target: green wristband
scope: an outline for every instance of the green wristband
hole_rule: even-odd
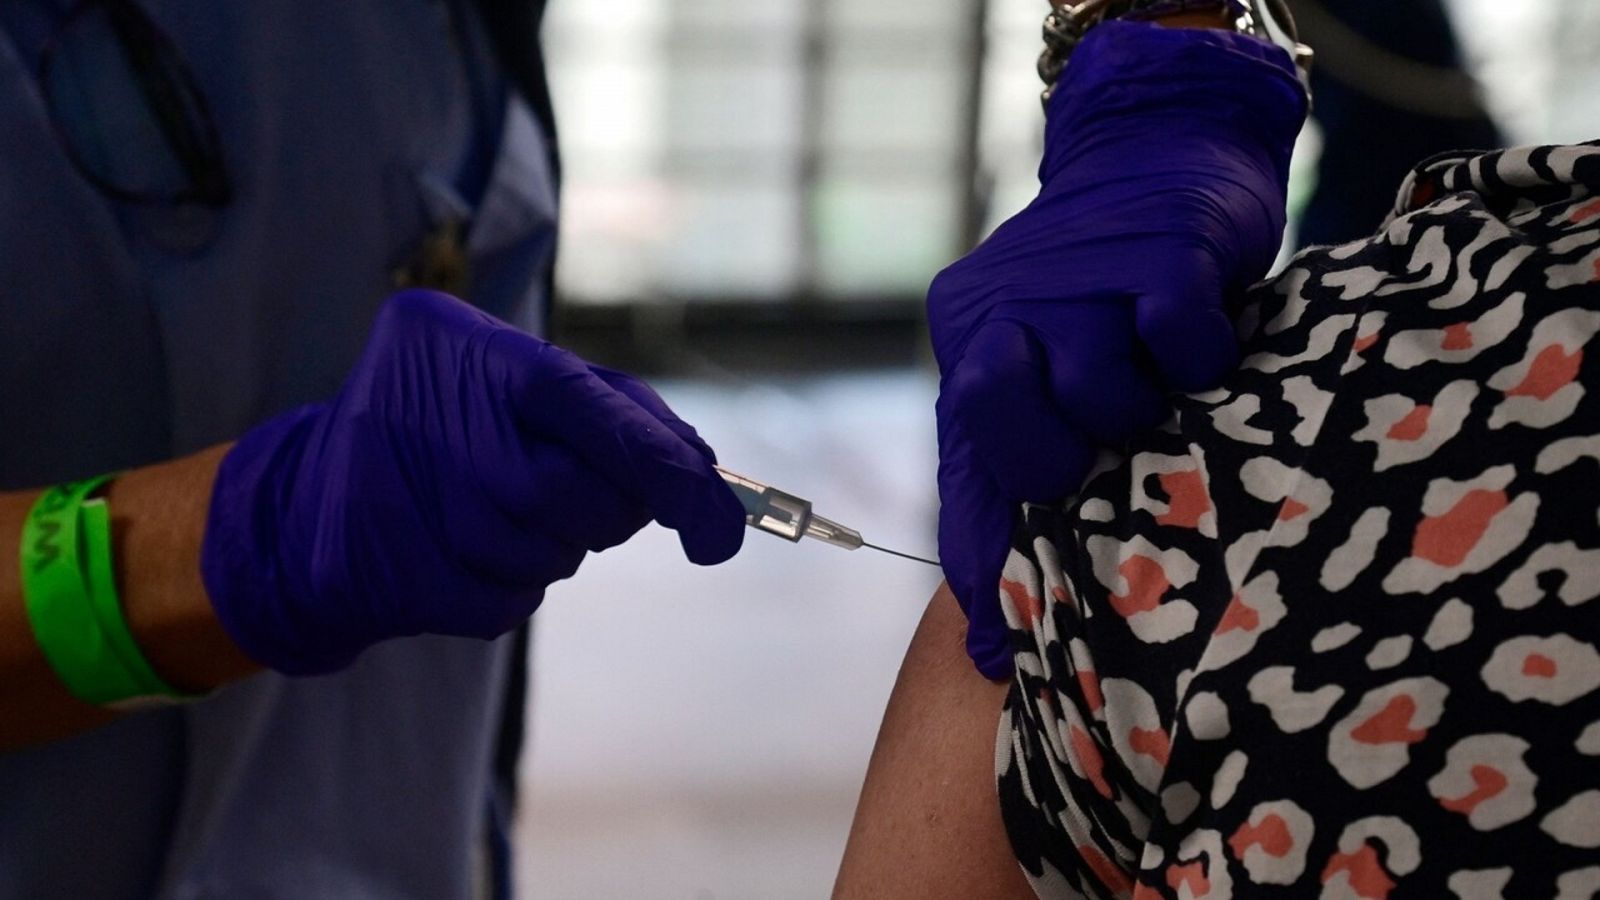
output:
[[[51,488],[37,500],[24,523],[21,545],[22,586],[29,619],[39,647],[68,690],[79,699],[95,705],[108,705],[135,698],[178,695],[151,668],[129,632],[117,595],[112,558],[110,516],[105,500],[88,498],[114,476],[108,475]]]
[[[153,670],[138,647],[126,622],[116,588],[111,541],[111,528],[109,507],[104,499],[90,499],[83,503],[81,509],[82,532],[85,538],[90,604],[110,652],[138,688],[136,693],[106,701],[112,702],[133,697],[177,695],[176,691],[165,683]]]

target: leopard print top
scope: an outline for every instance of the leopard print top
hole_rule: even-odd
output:
[[[1244,363],[1220,390],[1178,398],[1167,426],[1100,465],[1080,496],[1064,509],[1025,508],[1000,591],[1017,664],[997,743],[998,794],[1014,851],[1041,898],[1418,897],[1589,897],[1600,889],[1600,402],[1600,355],[1589,348],[1600,327],[1600,143],[1435,157],[1409,175],[1391,218],[1368,240],[1307,250],[1236,310]]]

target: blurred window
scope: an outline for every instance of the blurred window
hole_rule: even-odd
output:
[[[634,302],[655,299],[772,302],[920,296],[930,275],[956,252],[960,195],[967,178],[958,163],[965,77],[959,53],[961,3],[923,5],[905,0],[794,2],[763,0],[628,0],[604,5],[567,0],[552,5],[545,35],[565,164],[563,237],[559,283],[567,300],[594,303]]]
[[[556,0],[544,32],[566,169],[559,286],[567,301],[592,304],[652,302],[850,303],[866,299],[919,300],[930,278],[972,239],[1019,209],[1033,196],[1042,125],[1034,67],[1045,0],[958,0],[934,4],[897,0],[616,0],[606,4]],[[1600,5],[1591,0],[1506,3],[1499,0],[1449,0],[1467,55],[1507,133],[1519,143],[1600,138],[1600,57],[1591,51],[1600,37]],[[979,59],[968,48],[975,3],[986,20]],[[1316,153],[1314,136],[1297,153],[1297,192]],[[969,97],[978,100],[977,118],[969,116]]]

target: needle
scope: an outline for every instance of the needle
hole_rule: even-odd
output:
[[[941,566],[939,562],[910,554],[883,547],[869,542],[863,541],[862,546],[866,547],[896,556],[938,567]]]

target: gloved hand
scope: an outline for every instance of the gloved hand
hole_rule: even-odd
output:
[[[969,618],[967,650],[981,672],[992,678],[1009,677],[1012,665],[997,589],[1015,512],[1020,501],[1057,503],[1078,489],[1100,446],[1113,445],[1161,422],[1167,409],[1164,392],[1212,388],[1236,364],[1236,338],[1223,301],[1266,273],[1282,240],[1289,154],[1305,113],[1306,100],[1286,51],[1246,35],[1115,21],[1093,27],[1070,60],[1049,106],[1039,196],[974,250],[936,276],[927,297],[932,339],[941,374],[938,416],[941,557],[948,581]]]
[[[330,672],[347,665],[367,646],[390,637],[427,633],[491,638],[516,626],[538,608],[547,586],[574,573],[585,554],[619,544],[652,519],[678,531],[685,553],[694,563],[714,564],[732,557],[743,540],[744,514],[738,499],[714,471],[712,450],[642,381],[595,366],[442,294],[413,289],[396,295],[383,307],[362,357],[333,401],[284,414],[248,432],[225,457],[217,474],[202,552],[203,580],[223,627],[247,655],[272,669],[295,675]]]

